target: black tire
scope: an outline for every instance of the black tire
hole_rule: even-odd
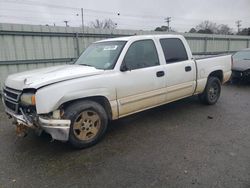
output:
[[[204,91],[200,94],[198,95],[200,100],[203,104],[211,105],[215,104],[218,100],[220,96],[221,90],[221,83],[219,79],[215,77],[209,77]]]
[[[104,136],[107,129],[108,119],[107,113],[106,112],[102,105],[101,105],[96,102],[88,100],[84,101],[78,101],[73,103],[65,109],[64,114],[64,118],[66,119],[70,119],[71,123],[69,135],[69,143],[74,147],[80,149],[89,147],[94,145],[100,141],[103,137]],[[81,120],[83,115],[81,114],[91,113],[89,112],[95,113],[96,116],[99,116],[98,125],[98,130],[96,134],[93,138],[91,138],[88,140],[82,140],[78,138],[81,133],[80,132],[85,132],[88,130],[83,127],[84,121]],[[92,121],[86,119],[86,120],[89,125],[88,125],[90,130],[92,126],[96,126],[94,121],[91,126],[91,124],[87,121]],[[78,127],[78,124],[81,124],[81,128],[79,129],[79,135],[77,135],[76,124]],[[87,136],[87,132],[86,135],[84,136]]]

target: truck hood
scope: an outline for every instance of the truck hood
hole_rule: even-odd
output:
[[[104,70],[100,70],[93,67],[86,66],[80,65],[60,65],[62,66],[57,66],[33,70],[19,73],[8,76],[5,82],[5,86],[18,90],[22,90],[26,88],[34,88],[36,89],[40,87],[62,81],[65,81],[71,79],[84,77],[96,75],[101,74],[105,71]]]

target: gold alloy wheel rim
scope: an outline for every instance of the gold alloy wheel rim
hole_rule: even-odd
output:
[[[79,115],[76,119],[73,125],[73,130],[74,134],[79,140],[83,141],[87,141],[95,137],[98,133],[100,129],[101,119],[100,121],[100,116],[94,111],[90,110],[86,110],[79,114]]]

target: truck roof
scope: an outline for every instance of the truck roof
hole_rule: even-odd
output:
[[[162,38],[181,38],[184,36],[177,34],[160,34],[162,35],[157,34],[155,35],[136,35],[124,37],[119,37],[106,39],[98,41],[96,42],[101,42],[116,41],[127,41],[137,39],[137,40],[144,39]]]

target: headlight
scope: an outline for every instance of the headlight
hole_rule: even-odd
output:
[[[27,105],[35,105],[36,104],[35,95],[36,94],[29,93],[25,93],[21,95],[21,103]]]

